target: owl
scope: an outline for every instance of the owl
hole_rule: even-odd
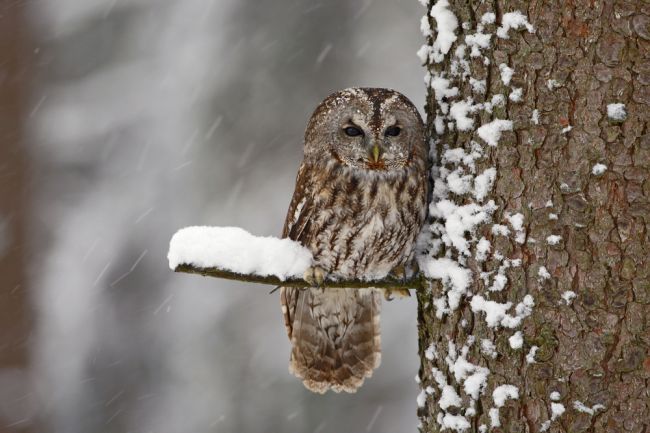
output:
[[[414,105],[403,95],[393,90],[378,88],[349,88],[330,95],[316,109],[309,120],[304,139],[304,156],[297,175],[295,190],[285,221],[283,237],[297,241],[312,252],[313,262],[303,278],[314,286],[308,289],[282,288],[280,297],[287,331],[292,346],[289,369],[311,391],[323,394],[326,390],[355,392],[380,364],[381,355],[380,320],[381,293],[376,289],[321,288],[323,280],[381,279],[410,263],[413,259],[415,242],[425,218],[428,192],[428,151],[422,119]]]

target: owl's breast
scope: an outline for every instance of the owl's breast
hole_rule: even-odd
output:
[[[322,199],[318,204],[318,209],[312,221],[314,234],[307,246],[311,249],[314,256],[314,264],[329,273],[331,277],[345,279],[380,279],[385,277],[393,268],[408,261],[412,256],[415,241],[422,225],[425,213],[426,199],[425,183],[420,178],[406,175],[402,177],[392,178],[384,178],[376,176],[365,179],[341,180],[339,184],[330,184],[323,188],[320,194]],[[354,188],[350,188],[350,182],[354,183]]]

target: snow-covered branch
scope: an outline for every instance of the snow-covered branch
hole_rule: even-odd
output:
[[[304,274],[311,264],[313,255],[298,243],[287,239],[254,236],[239,227],[207,227],[195,226],[179,230],[171,239],[168,257],[170,268],[176,272],[190,273],[225,279],[287,287],[308,287],[313,286],[302,278]],[[365,288],[394,289],[420,289],[428,287],[428,281],[419,274],[409,279],[404,279],[388,276],[380,280],[339,280],[325,279],[323,286],[329,288]]]

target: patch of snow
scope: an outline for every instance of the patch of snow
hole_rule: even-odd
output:
[[[438,357],[437,356],[436,350],[434,344],[432,343],[427,349],[425,352],[425,357],[429,360],[433,360]]]
[[[513,11],[515,12],[510,12],[503,15],[502,20],[501,26],[497,29],[496,33],[499,38],[509,39],[508,33],[511,28],[516,30],[520,28],[525,27],[528,32],[534,33],[534,28],[528,21],[525,15],[524,15],[519,11]]]
[[[574,128],[570,125],[568,125],[568,126],[562,129],[561,132],[563,134],[565,134],[571,131]]]
[[[507,226],[499,224],[494,224],[491,229],[492,234],[496,235],[507,236],[511,233]]]
[[[517,305],[515,309],[517,315],[513,316],[507,313],[513,304],[509,302],[501,303],[485,299],[482,295],[474,295],[471,300],[470,304],[472,311],[476,313],[480,312],[484,312],[487,326],[491,328],[495,328],[499,326],[503,326],[507,328],[514,328],[518,327],[523,319],[531,314],[534,303],[532,296],[526,295],[523,301]]]
[[[507,64],[503,63],[501,63],[500,65],[499,63],[499,68],[501,79],[504,85],[509,85],[510,82],[514,73],[514,69],[510,68]]]
[[[429,20],[427,15],[424,15],[421,19],[420,29],[424,37],[428,37],[433,35],[433,32],[430,26]]]
[[[492,190],[493,185],[496,178],[496,168],[490,167],[474,178],[474,196],[477,201],[482,202],[490,191]]]
[[[546,240],[549,245],[555,245],[559,244],[562,239],[563,238],[559,235],[551,235],[547,237]]]
[[[494,23],[496,19],[496,15],[495,14],[491,12],[486,12],[488,13],[484,13],[481,18],[481,23],[485,25]]]
[[[505,384],[507,385],[501,385],[495,388],[492,395],[494,403],[497,408],[503,407],[506,400],[511,399],[518,399],[519,395],[518,388],[513,385]]]
[[[557,80],[553,79],[548,79],[546,83],[546,87],[550,90],[552,90],[558,87],[560,87],[560,83]]]
[[[573,402],[573,406],[577,411],[581,412],[586,413],[593,416],[598,410],[603,410],[607,407],[601,404],[597,404],[591,407],[589,407],[584,404],[580,401],[577,400]]]
[[[534,109],[531,117],[531,121],[536,125],[539,125],[539,111],[538,109]]]
[[[447,258],[440,258],[436,259],[429,258],[419,260],[419,265],[426,278],[440,279],[447,290],[447,300],[443,303],[439,302],[435,305],[438,308],[437,315],[440,319],[447,311],[447,303],[451,311],[458,309],[461,297],[466,293],[471,280],[471,270],[461,267],[458,262]]]
[[[429,13],[436,21],[437,33],[436,38],[432,46],[432,50],[430,54],[430,59],[437,63],[442,62],[445,56],[449,51],[452,45],[457,39],[455,32],[458,26],[458,21],[455,15],[449,9],[449,4],[448,0],[439,0],[431,8]]]
[[[550,278],[552,276],[551,275],[548,271],[545,266],[540,266],[540,268],[538,270],[538,274],[539,280],[545,280]]]
[[[449,385],[445,385],[442,389],[442,392],[438,403],[441,409],[446,411],[450,407],[462,407],[462,400],[453,387]]]
[[[494,343],[491,341],[487,339],[482,339],[481,342],[481,350],[485,355],[489,356],[493,359],[497,357],[496,347]]]
[[[434,95],[437,101],[439,102],[446,98],[454,97],[458,95],[458,87],[449,88],[450,80],[442,76],[442,74],[438,74],[431,76],[429,85],[434,91]]]
[[[175,233],[171,240],[168,255],[169,266],[172,270],[181,264],[186,264],[201,268],[210,268],[214,267],[243,274],[253,274],[263,276],[275,276],[282,280],[293,277],[301,278],[312,262],[312,256],[309,250],[299,244],[289,239],[280,239],[273,237],[257,237],[238,227],[219,227],[194,226],[181,229]]]
[[[457,101],[452,103],[449,114],[451,118],[455,120],[457,129],[460,131],[465,131],[469,130],[473,127],[474,123],[473,119],[467,116],[468,114],[473,112],[474,108],[472,104],[470,99],[464,101]]]
[[[512,121],[500,119],[496,119],[491,122],[485,124],[478,128],[477,132],[480,138],[484,140],[488,145],[492,146],[496,146],[501,137],[503,131],[511,131],[513,126]]]
[[[571,304],[573,300],[577,295],[575,292],[571,291],[566,291],[561,295],[562,299],[566,302],[566,305],[570,305]]]
[[[552,391],[549,396],[551,400],[555,401],[559,401],[561,397],[560,393],[557,391]]]
[[[472,87],[473,91],[480,94],[484,94],[486,91],[486,80],[478,80],[472,77],[470,77],[470,84]]]
[[[470,424],[464,416],[460,415],[453,415],[449,413],[445,413],[441,420],[440,424],[443,428],[447,428],[455,430],[461,432],[470,428]]]
[[[509,95],[509,99],[514,102],[518,102],[522,100],[523,93],[523,89],[521,88],[513,88]]]
[[[416,399],[417,406],[421,408],[423,408],[424,407],[426,402],[427,396],[426,392],[423,390],[421,390]]]
[[[598,176],[598,175],[602,175],[607,170],[607,166],[603,164],[597,163],[592,168],[592,174]]]
[[[551,220],[558,220],[558,215],[554,213],[549,213],[548,215],[548,219]]]
[[[563,404],[559,403],[551,403],[551,421],[555,420],[565,412],[565,407]]]
[[[611,103],[607,105],[607,113],[609,118],[616,121],[621,121],[625,120],[627,116],[625,104],[621,103]]]
[[[526,356],[526,361],[528,364],[532,364],[536,362],[535,357],[536,354],[539,349],[539,347],[534,345],[532,345],[527,355]]]
[[[490,241],[483,237],[477,242],[475,258],[479,263],[485,261],[491,249],[491,245]]]
[[[521,331],[517,331],[516,333],[509,338],[509,344],[512,349],[520,349],[523,345],[524,340],[523,339],[523,335]]]

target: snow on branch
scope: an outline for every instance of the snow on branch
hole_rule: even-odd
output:
[[[288,287],[311,287],[302,277],[311,264],[313,255],[300,244],[289,239],[280,239],[273,237],[257,237],[238,227],[219,227],[193,226],[181,229],[171,238],[168,259],[170,268],[175,271],[232,280]],[[323,285],[329,288],[346,288],[419,289],[428,287],[428,282],[424,277],[417,275],[409,280],[388,276],[380,280],[353,280],[349,281],[326,279]]]

